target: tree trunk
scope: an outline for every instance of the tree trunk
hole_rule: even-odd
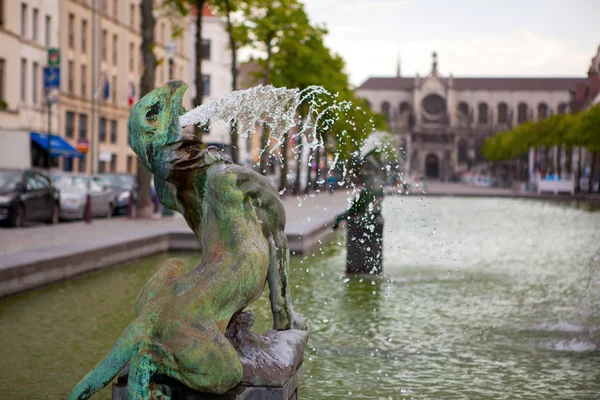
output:
[[[304,143],[303,142],[302,137],[298,136],[298,140],[301,142],[298,145],[297,163],[296,170],[296,176],[294,190],[294,194],[296,195],[300,194],[301,190],[301,177],[302,159]]]
[[[263,123],[263,128],[261,136],[260,144],[262,152],[260,157],[259,172],[264,175],[266,174],[266,170],[269,159],[270,153],[267,148],[269,135],[269,130],[267,125]],[[264,85],[268,85],[270,82],[270,66],[272,54],[272,50],[271,39],[266,42],[267,53],[266,66],[265,65]]]
[[[202,13],[204,6],[206,0],[195,0],[195,6],[197,13],[195,24],[196,29],[195,38],[195,75],[196,95],[193,101],[194,108],[201,105],[203,100],[203,85],[202,62]]]
[[[321,148],[317,147],[315,151],[316,152],[315,161],[316,165],[316,169],[313,183],[313,187],[315,190],[320,189],[320,185],[318,184],[320,176],[320,172],[321,152]]]
[[[156,58],[153,52],[155,27],[156,21],[153,12],[153,0],[142,0],[140,5],[141,13],[141,27],[142,39],[141,50],[144,68],[140,82],[140,98],[154,89],[155,78]],[[150,182],[151,184],[152,175],[142,163],[138,159],[137,164],[137,189],[138,193],[136,218],[149,218],[152,216],[153,206],[152,196]]]
[[[575,191],[580,193],[581,189],[581,184],[580,186],[582,167],[582,158],[583,154],[582,147],[578,147],[578,161],[576,174]]]
[[[591,166],[590,175],[588,183],[588,193],[593,193],[593,189],[594,181],[596,170],[597,156],[598,152],[596,151],[595,150],[592,154]]]
[[[281,151],[282,151],[282,160],[281,158],[282,166],[280,169],[279,192],[283,193],[287,187],[288,163],[288,157],[289,137],[289,133],[287,130],[283,135]]]
[[[312,171],[313,147],[309,147],[308,158],[307,163],[307,167],[306,186],[304,192],[306,194],[308,194],[311,188],[312,183],[311,179]]]
[[[227,25],[232,62],[231,70],[232,78],[232,91],[237,91],[237,45],[233,33],[233,28],[231,20],[231,7],[230,0],[226,0],[225,2]],[[238,142],[239,140],[236,122],[232,120],[230,131],[230,144],[231,158],[234,164],[239,164],[239,155]]]
[[[572,173],[572,162],[573,148],[569,146],[569,147],[566,148],[565,155],[566,159],[565,160],[565,165],[566,173],[570,176]]]
[[[557,159],[556,163],[557,167],[556,176],[559,177],[561,176],[561,157],[562,147],[560,144],[557,146],[557,150],[556,155]]]

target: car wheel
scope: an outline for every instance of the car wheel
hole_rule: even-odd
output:
[[[48,224],[55,224],[59,223],[60,217],[60,209],[58,204],[54,204],[51,217],[48,220],[44,221]]]
[[[11,226],[16,227],[23,227],[23,223],[25,218],[25,212],[24,208],[22,204],[19,204],[16,209],[10,220],[10,222]]]

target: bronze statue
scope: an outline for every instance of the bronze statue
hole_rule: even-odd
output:
[[[121,335],[106,357],[77,384],[70,395],[69,399],[86,399],[106,385],[129,363],[128,392],[129,399],[167,398],[151,380],[154,374],[166,375],[197,391],[221,394],[234,387],[242,378],[242,367],[237,352],[225,335],[226,328],[232,319],[259,297],[268,281],[275,330],[308,329],[307,319],[292,310],[288,272],[289,253],[285,233],[285,211],[276,191],[267,178],[249,169],[232,163],[215,148],[199,149],[199,139],[180,128],[179,117],[183,112],[181,102],[187,85],[180,81],[171,81],[143,97],[133,108],[129,118],[130,145],[144,165],[153,173],[158,196],[164,205],[181,213],[201,243],[203,254],[202,263],[187,273],[179,259],[168,259],[139,293],[136,300],[136,317]]]

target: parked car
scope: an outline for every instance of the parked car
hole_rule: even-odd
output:
[[[53,224],[59,222],[60,212],[60,193],[52,184],[49,178],[40,171],[30,169],[22,170],[18,170],[0,169],[0,221],[5,222],[14,227],[21,227],[25,221],[45,221],[46,223]]]
[[[114,197],[113,201],[114,207],[114,215],[127,213],[130,197],[133,193],[134,204],[137,200],[137,184],[135,175],[124,173],[115,173],[113,174],[101,174],[100,177],[104,180]]]
[[[60,191],[60,218],[65,220],[74,219],[83,219],[85,215],[86,198],[89,189],[91,204],[91,211],[92,217],[109,217],[113,214],[114,196],[103,180],[99,177],[92,177],[88,175],[80,174],[71,175],[61,174],[52,176],[53,183]]]

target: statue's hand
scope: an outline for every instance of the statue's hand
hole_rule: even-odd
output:
[[[309,324],[308,319],[301,314],[297,312],[293,312],[292,315],[291,329],[296,329],[310,331],[310,328]]]

